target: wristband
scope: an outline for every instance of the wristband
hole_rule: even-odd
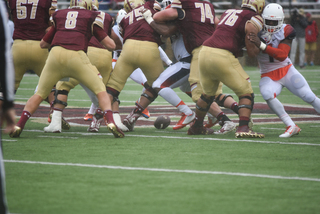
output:
[[[266,48],[268,46],[262,42],[260,44],[260,48],[263,52]]]
[[[148,23],[149,24],[155,20],[150,16],[145,19]]]

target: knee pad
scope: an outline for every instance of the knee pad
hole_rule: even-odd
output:
[[[291,78],[291,83],[292,81],[293,85],[296,89],[300,89],[301,88],[306,84],[303,78],[301,78],[301,76],[297,74],[294,74]]]
[[[67,102],[62,101],[57,99],[57,96],[60,94],[69,96],[68,95],[69,91],[63,90],[56,90],[55,93],[55,99],[53,103],[54,104],[58,103],[56,104],[61,104],[65,106],[66,108],[67,106]]]
[[[120,93],[121,92],[119,92],[116,90],[110,87],[107,87],[107,93],[113,96],[114,97],[118,97]]]
[[[220,97],[224,94],[220,94],[215,98],[215,102],[221,107],[224,107],[224,103],[227,98],[229,97],[233,98],[231,95],[227,94],[225,94],[223,98],[220,100]]]
[[[311,103],[315,100],[316,96],[313,92],[307,92],[302,98],[304,101],[310,104]]]
[[[121,102],[120,101],[118,97],[113,97],[113,102],[118,102],[119,106]]]
[[[198,110],[207,112],[209,109],[215,98],[214,96],[210,96],[208,100],[205,96],[204,98],[204,95],[201,95],[200,98],[201,99],[205,102],[207,103],[207,107],[205,108],[203,108],[199,106],[196,104],[196,107]]]
[[[146,87],[146,84],[145,86],[146,90],[152,94],[152,97],[145,93],[143,93],[140,95],[145,97],[152,102],[157,98],[158,94],[156,90],[155,90],[151,87]]]
[[[254,102],[254,95],[252,92],[251,96],[243,96],[239,97],[239,100],[244,99],[249,99],[251,101],[251,105],[239,105],[238,107],[239,111],[241,108],[246,108],[251,110],[251,111],[253,110]]]

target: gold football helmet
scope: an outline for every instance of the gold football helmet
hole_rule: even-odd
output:
[[[92,8],[94,11],[98,11],[99,9],[99,1],[97,0],[92,0]]]
[[[242,0],[241,8],[248,8],[253,10],[260,15],[262,14],[260,13],[262,13],[265,6],[265,0]]]
[[[92,0],[70,0],[70,8],[83,8],[88,10],[92,10]]]
[[[124,3],[124,8],[127,13],[128,13],[139,6],[143,5],[146,2],[143,0],[125,0]]]

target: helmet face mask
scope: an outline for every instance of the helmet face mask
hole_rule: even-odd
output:
[[[262,16],[264,23],[264,30],[270,33],[271,34],[273,34],[279,31],[280,31],[284,21],[284,16],[283,9],[280,4],[272,3],[266,6],[262,14]]]
[[[70,8],[81,8],[89,10],[92,10],[92,0],[70,0]]]
[[[172,1],[170,0],[163,0],[161,3],[162,8],[165,9],[170,5],[171,5]]]
[[[99,9],[99,1],[97,0],[92,0],[92,8],[94,11],[98,11]]]
[[[241,8],[248,8],[252,10],[253,10],[260,15],[261,15],[262,12],[265,6],[265,0],[242,0]]]
[[[134,9],[144,4],[146,2],[143,0],[125,0],[124,3],[124,8],[127,13],[128,13]]]

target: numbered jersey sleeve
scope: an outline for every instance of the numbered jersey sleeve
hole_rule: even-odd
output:
[[[107,13],[102,12],[98,12],[97,11],[98,15],[95,20],[94,24],[96,24],[102,28],[103,28],[107,35],[110,36],[111,34],[111,33],[113,22],[112,16]],[[104,46],[95,38],[97,37],[92,36],[89,42],[89,46],[91,46],[99,48],[104,48]]]
[[[93,24],[97,17],[97,13],[95,12],[83,9],[65,9],[57,11],[53,14],[53,21],[56,31],[51,46],[60,46],[70,50],[80,50],[87,51],[88,43],[92,36],[92,28]]]
[[[56,9],[57,5],[57,0],[8,0],[12,15],[15,26],[14,34],[13,35],[13,39],[32,40],[38,40],[40,41],[45,34],[45,30],[49,27],[49,17],[50,19],[49,11]]]
[[[235,58],[243,55],[243,50],[242,50],[245,46],[245,27],[248,21],[252,22],[256,26],[262,28],[263,22],[262,18],[253,11],[249,10],[243,10],[229,9],[222,14],[220,21],[214,33],[208,40],[204,42],[205,47],[206,46],[223,49],[227,50],[234,54]]]
[[[143,7],[150,10],[153,14],[157,12],[157,10],[155,10],[161,6],[155,1],[148,1],[143,5],[139,7],[138,7],[127,14],[120,23],[120,26],[122,30],[123,39],[124,43],[127,39],[132,39],[137,40],[154,42],[158,44],[159,45],[162,43],[159,35],[145,20],[139,10]]]
[[[213,5],[209,2],[205,1],[193,0],[174,0],[172,3],[171,8],[175,8],[182,11],[185,15],[179,19],[177,23],[179,30],[183,36],[184,41],[187,51],[191,54],[192,50],[202,45],[204,41],[210,37],[213,33],[215,28],[215,22],[214,24],[215,17],[215,13]]]

